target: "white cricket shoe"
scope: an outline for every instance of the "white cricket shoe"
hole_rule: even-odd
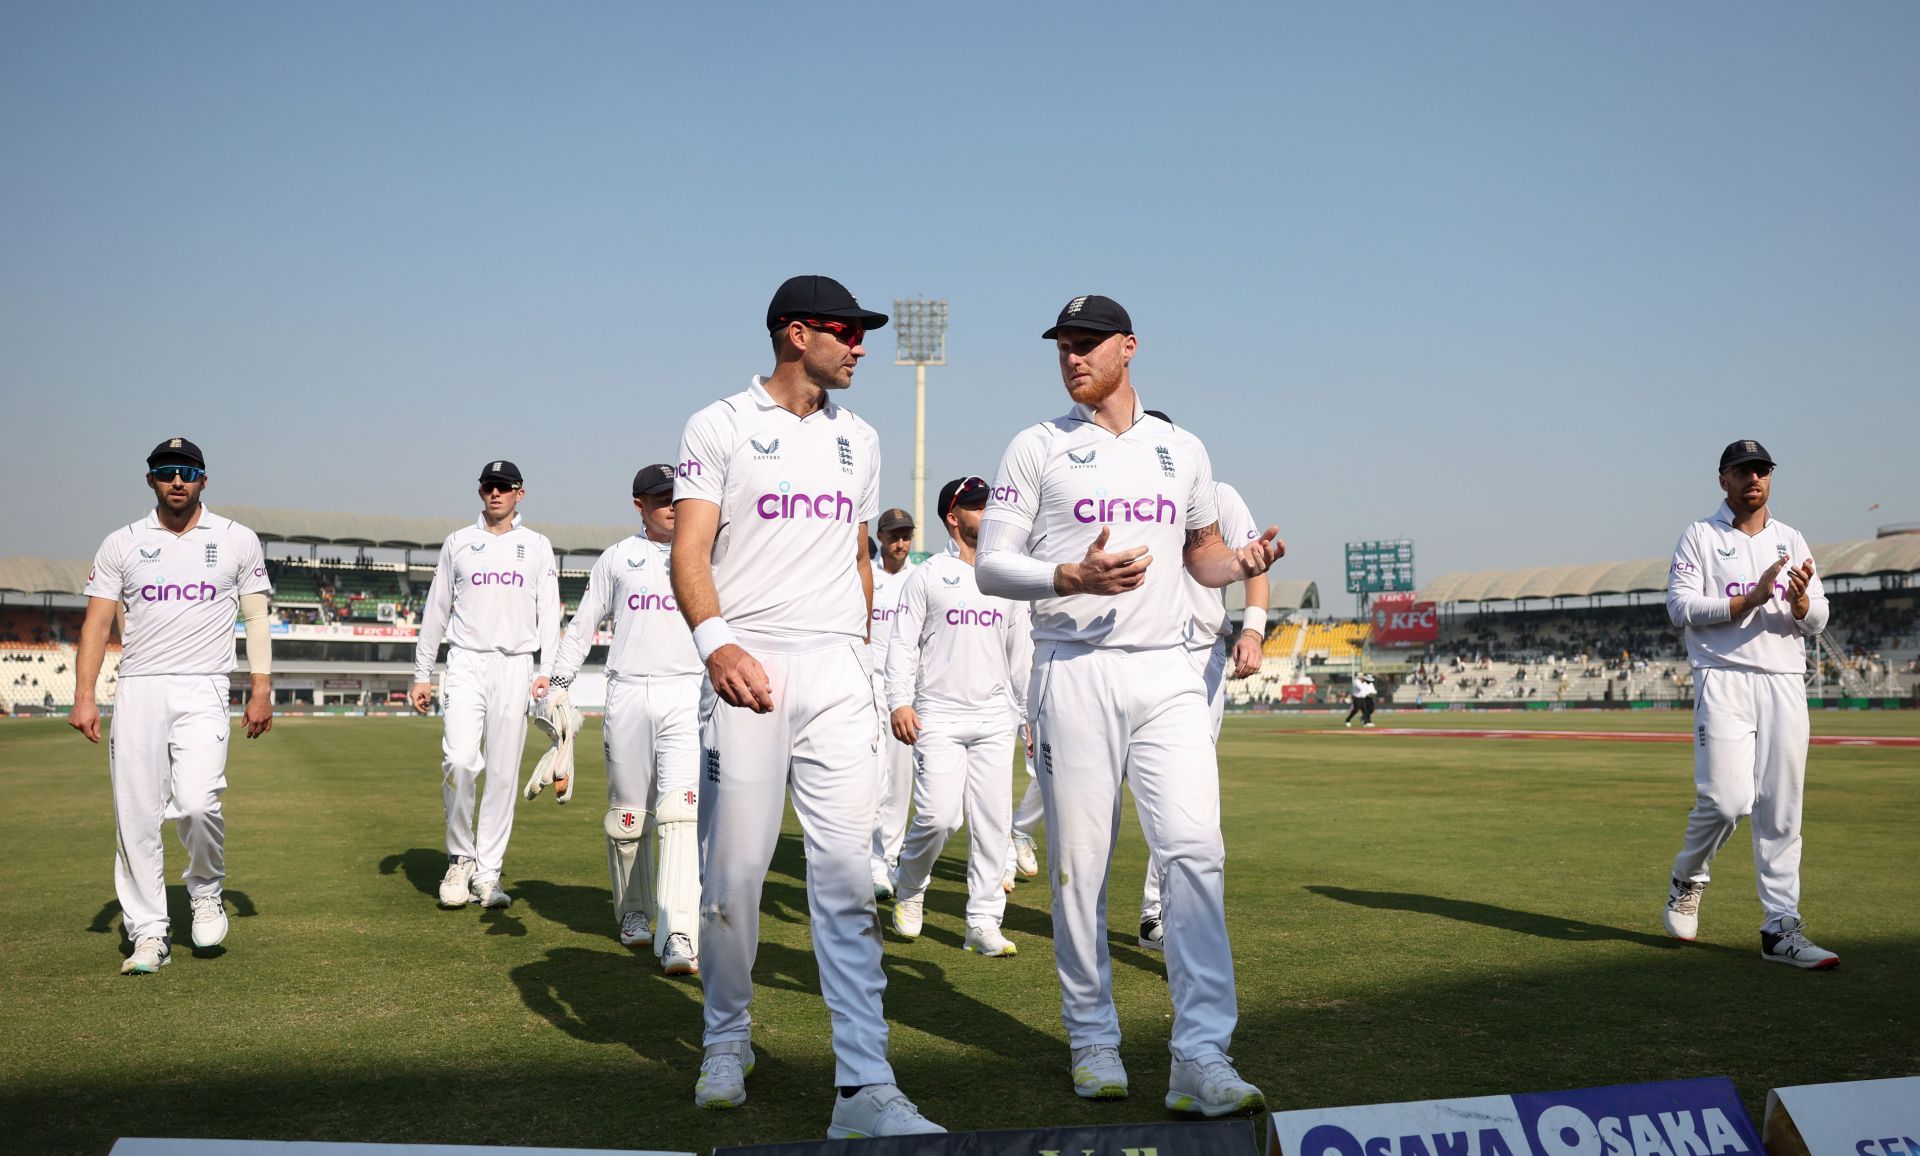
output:
[[[714,1110],[737,1108],[746,1102],[747,1096],[744,1081],[755,1067],[755,1056],[749,1044],[743,1041],[707,1045],[695,1091],[694,1101],[697,1107]]]
[[[946,1129],[927,1120],[895,1084],[867,1085],[851,1096],[837,1096],[827,1135],[829,1139],[842,1139],[931,1134],[944,1134]]]
[[[470,885],[471,900],[484,908],[503,909],[509,907],[512,901],[510,895],[503,890],[497,877],[489,879],[474,879]]]
[[[894,886],[886,866],[877,860],[871,864],[870,873],[874,897],[877,902],[892,900],[895,896]]]
[[[1006,938],[997,924],[977,924],[969,926],[964,943],[964,950],[977,953],[988,958],[1010,957],[1017,955],[1017,946]]]
[[[476,862],[468,857],[450,858],[447,870],[439,886],[439,906],[449,909],[462,908],[472,901],[470,886]]]
[[[621,945],[630,947],[652,944],[653,933],[646,915],[642,912],[627,912],[621,916],[618,938]]]
[[[1128,1094],[1128,1078],[1116,1047],[1108,1045],[1094,1045],[1073,1050],[1071,1073],[1075,1093],[1082,1098],[1101,1100],[1126,1098]]]
[[[1210,1118],[1260,1111],[1265,1106],[1264,1096],[1260,1089],[1241,1078],[1226,1055],[1215,1053],[1195,1061],[1173,1061],[1165,1105],[1170,1110],[1198,1113]]]
[[[154,973],[171,962],[170,941],[161,937],[145,937],[138,941],[133,952],[123,962],[120,969],[122,975]]]
[[[1142,918],[1138,940],[1138,946],[1143,949],[1155,952],[1164,952],[1164,939],[1165,933],[1163,920],[1156,915]]]
[[[698,957],[687,934],[673,933],[667,937],[660,960],[664,975],[695,975],[699,973]]]
[[[1804,924],[1799,918],[1790,916],[1782,919],[1780,933],[1761,932],[1763,959],[1809,970],[1825,970],[1837,967],[1840,961],[1839,956],[1812,943],[1804,933]]]
[[[1376,724],[1371,721],[1367,721],[1363,723],[1363,729],[1375,728]]]
[[[1705,884],[1672,879],[1663,915],[1663,922],[1669,935],[1686,942],[1692,942],[1697,938],[1698,915]]]
[[[892,920],[893,930],[902,937],[909,939],[916,939],[923,931],[924,911],[924,896],[911,899],[896,897]]]
[[[1012,841],[1015,863],[1022,877],[1033,879],[1039,872],[1035,841],[1030,835],[1015,831]]]
[[[222,893],[191,899],[192,918],[191,939],[196,948],[208,948],[219,945],[224,939],[228,931],[228,918],[224,910]]]

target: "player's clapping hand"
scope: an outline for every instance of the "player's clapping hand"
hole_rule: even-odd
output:
[[[1262,640],[1256,632],[1244,631],[1237,636],[1232,655],[1234,663],[1232,677],[1237,679],[1249,677],[1259,670],[1263,659],[1262,650]]]
[[[709,679],[720,698],[729,705],[750,709],[757,713],[771,713],[774,704],[769,681],[762,665],[750,654],[737,644],[727,644],[714,651],[706,663]]]
[[[1814,572],[1813,561],[1810,557],[1797,567],[1787,569],[1788,599],[1792,614],[1797,619],[1803,619],[1810,610],[1809,586]]]
[[[1285,542],[1278,538],[1277,526],[1269,526],[1260,537],[1238,548],[1234,553],[1242,572],[1242,578],[1251,578],[1265,574],[1275,562],[1285,554]]]
[[[1787,559],[1783,557],[1778,559],[1763,572],[1750,591],[1737,597],[1741,600],[1737,610],[1730,606],[1730,610],[1734,610],[1733,617],[1738,618],[1755,609],[1766,605],[1771,601],[1778,576],[1787,563]]]
[[[892,712],[890,722],[893,736],[904,744],[911,745],[916,743],[920,724],[915,711],[911,705],[900,707]]]
[[[91,701],[81,702],[77,701],[68,716],[68,725],[83,734],[90,742],[97,743],[101,740],[99,725],[100,716],[97,704]]]
[[[1145,546],[1110,553],[1106,549],[1111,527],[1103,526],[1097,538],[1090,546],[1081,562],[1062,566],[1057,584],[1063,594],[1081,593],[1103,595],[1117,594],[1138,588],[1144,581],[1145,573],[1152,560]]]
[[[266,733],[271,729],[273,718],[271,695],[254,694],[249,697],[243,712],[243,721],[247,738],[254,739]]]
[[[416,712],[424,715],[429,711],[432,699],[432,688],[429,682],[416,682],[411,687],[409,697],[412,705]]]

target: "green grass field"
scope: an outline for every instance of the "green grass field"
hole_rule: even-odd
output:
[[[791,818],[767,884],[755,1011],[759,1063],[742,1110],[701,1114],[690,1101],[700,1055],[700,988],[615,943],[604,861],[597,722],[582,739],[580,796],[569,807],[522,803],[505,876],[516,902],[508,912],[438,911],[430,897],[442,869],[437,721],[397,719],[283,720],[260,742],[234,742],[228,796],[231,933],[225,949],[192,954],[183,888],[170,888],[180,950],[158,976],[123,979],[105,754],[56,721],[0,724],[0,795],[10,872],[0,893],[0,1150],[103,1152],[122,1134],[685,1148],[823,1135],[832,1096],[827,1022],[810,953],[798,837]],[[1760,960],[1749,844],[1738,835],[1718,863],[1696,946],[1665,940],[1657,917],[1691,795],[1690,751],[1682,744],[1401,737],[1341,730],[1338,715],[1229,719],[1221,744],[1231,916],[1242,1015],[1234,1056],[1278,1108],[1372,1102],[1728,1074],[1757,1116],[1770,1086],[1920,1073],[1920,883],[1912,825],[1920,749],[1815,747],[1808,776],[1804,905],[1815,940],[1844,956],[1837,973],[1807,974]],[[1162,1119],[1170,1012],[1161,960],[1132,946],[1144,850],[1130,812],[1114,872],[1111,941],[1133,1098],[1094,1106],[1071,1096],[1043,887],[1025,883],[1012,897],[1006,923],[1021,955],[991,962],[962,952],[962,847],[950,846],[929,898],[925,937],[886,945],[893,1058],[903,1086],[930,1117],[954,1129]],[[1686,730],[1686,713],[1382,715],[1382,726]],[[1920,715],[1815,713],[1815,733],[1920,734]]]

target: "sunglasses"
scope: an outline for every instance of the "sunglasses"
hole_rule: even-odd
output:
[[[962,482],[956,490],[946,509],[940,513],[943,518],[957,506],[962,498],[970,496],[970,491],[983,490],[987,487],[986,481],[978,476],[970,476]]]
[[[797,321],[812,330],[829,333],[835,336],[850,348],[861,344],[866,332],[865,327],[858,323],[835,320],[812,318],[783,318],[785,324]]]
[[[180,465],[167,465],[150,469],[149,476],[163,482],[171,482],[177,480],[192,483],[202,480],[206,474],[205,468]]]
[[[1756,478],[1765,478],[1770,476],[1774,469],[1774,465],[1767,463],[1743,463],[1729,468],[1736,476],[1749,473]]]
[[[480,493],[485,494],[498,492],[503,493],[516,492],[522,489],[522,484],[502,481],[489,481],[480,482]]]

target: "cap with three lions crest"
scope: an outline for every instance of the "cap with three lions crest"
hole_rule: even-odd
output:
[[[1735,441],[1726,446],[1720,457],[1719,470],[1723,472],[1735,466],[1752,462],[1761,462],[1771,467],[1776,464],[1764,446],[1752,439],[1745,439]]]
[[[1069,328],[1101,333],[1133,334],[1134,330],[1128,312],[1111,298],[1098,295],[1080,295],[1070,300],[1061,310],[1054,325],[1041,335],[1044,340],[1053,340],[1060,330]]]
[[[196,444],[185,438],[175,437],[162,442],[147,456],[146,463],[150,470],[164,464],[184,464],[204,469],[206,464],[202,452]]]
[[[523,477],[519,467],[509,460],[495,460],[486,464],[480,473],[479,481],[483,483],[490,481],[503,481],[518,485],[523,484]]]

